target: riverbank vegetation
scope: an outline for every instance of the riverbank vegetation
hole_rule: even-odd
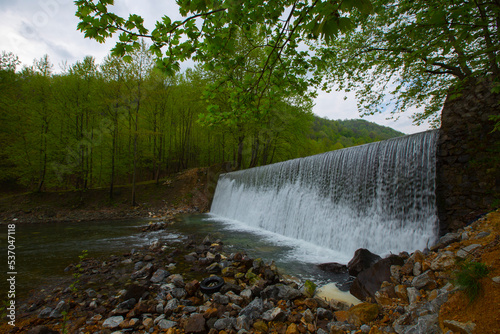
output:
[[[50,190],[82,190],[107,186],[111,198],[116,185],[153,181],[159,183],[162,178],[185,169],[231,161],[236,169],[253,167],[355,145],[391,138],[403,134],[394,130],[361,120],[333,121],[312,116],[310,100],[296,96],[283,96],[269,107],[264,115],[257,120],[214,119],[210,111],[214,98],[219,106],[229,106],[230,91],[209,98],[204,93],[217,74],[197,67],[174,75],[167,75],[158,71],[152,56],[144,43],[141,48],[132,54],[130,61],[110,56],[100,65],[90,56],[74,64],[64,66],[62,72],[56,73],[48,55],[34,61],[33,65],[17,69],[18,62],[15,54],[3,52],[0,70],[0,141],[2,148],[0,156],[0,180],[7,191],[9,184],[21,185],[22,189],[39,192]]]

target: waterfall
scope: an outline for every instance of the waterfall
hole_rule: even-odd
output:
[[[212,214],[310,243],[349,255],[359,248],[366,248],[375,253],[382,254],[423,249],[437,239],[438,227],[435,190],[436,184],[436,155],[438,131],[436,130],[348,148],[260,167],[220,175],[211,209]]]

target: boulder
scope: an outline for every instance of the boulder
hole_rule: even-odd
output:
[[[357,249],[353,257],[349,262],[347,266],[349,274],[352,276],[358,276],[358,274],[364,270],[369,268],[381,259],[381,257],[373,253],[366,249]]]
[[[338,274],[344,274],[348,272],[348,269],[346,265],[337,263],[335,262],[330,262],[332,263],[328,263],[318,264],[317,266],[320,270],[331,273]]]
[[[373,320],[377,318],[380,309],[379,305],[375,304],[367,303],[362,303],[352,307],[347,311],[348,313],[347,321],[352,324],[358,327]]]
[[[375,302],[375,294],[379,289],[381,285],[384,281],[391,282],[391,266],[396,265],[403,265],[404,261],[402,258],[396,255],[392,255],[379,261],[369,268],[364,270],[360,273],[358,275],[354,281],[350,289],[350,293],[361,300],[365,300],[370,297]]]

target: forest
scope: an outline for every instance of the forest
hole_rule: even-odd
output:
[[[60,72],[56,73],[48,55],[34,61],[32,65],[18,69],[19,61],[13,53],[4,51],[1,56],[0,69],[0,183],[20,185],[29,191],[68,190],[109,187],[111,196],[116,185],[156,180],[185,169],[230,161],[236,169],[253,167],[404,135],[392,129],[361,120],[332,121],[312,115],[312,104],[309,99],[297,96],[284,96],[270,105],[265,114],[258,118],[217,122],[210,121],[210,109],[215,98],[219,107],[229,103],[230,92],[207,98],[206,89],[217,74],[198,67],[175,74],[168,74],[158,70],[152,55],[144,44],[128,60],[110,55],[99,65],[93,57],[88,56],[72,65],[65,65]]]

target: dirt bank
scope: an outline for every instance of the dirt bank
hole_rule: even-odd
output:
[[[115,187],[112,200],[110,198],[109,189],[105,188],[80,191],[69,191],[13,194],[9,193],[0,194],[0,221],[5,222],[14,221],[21,223],[59,221],[79,221],[121,219],[137,217],[163,217],[172,212],[207,212],[215,189],[216,181],[221,170],[221,166],[214,166],[209,168],[197,168],[174,174],[158,183],[152,182],[138,184],[136,190],[138,206],[131,206],[131,197],[132,189],[131,185]]]

